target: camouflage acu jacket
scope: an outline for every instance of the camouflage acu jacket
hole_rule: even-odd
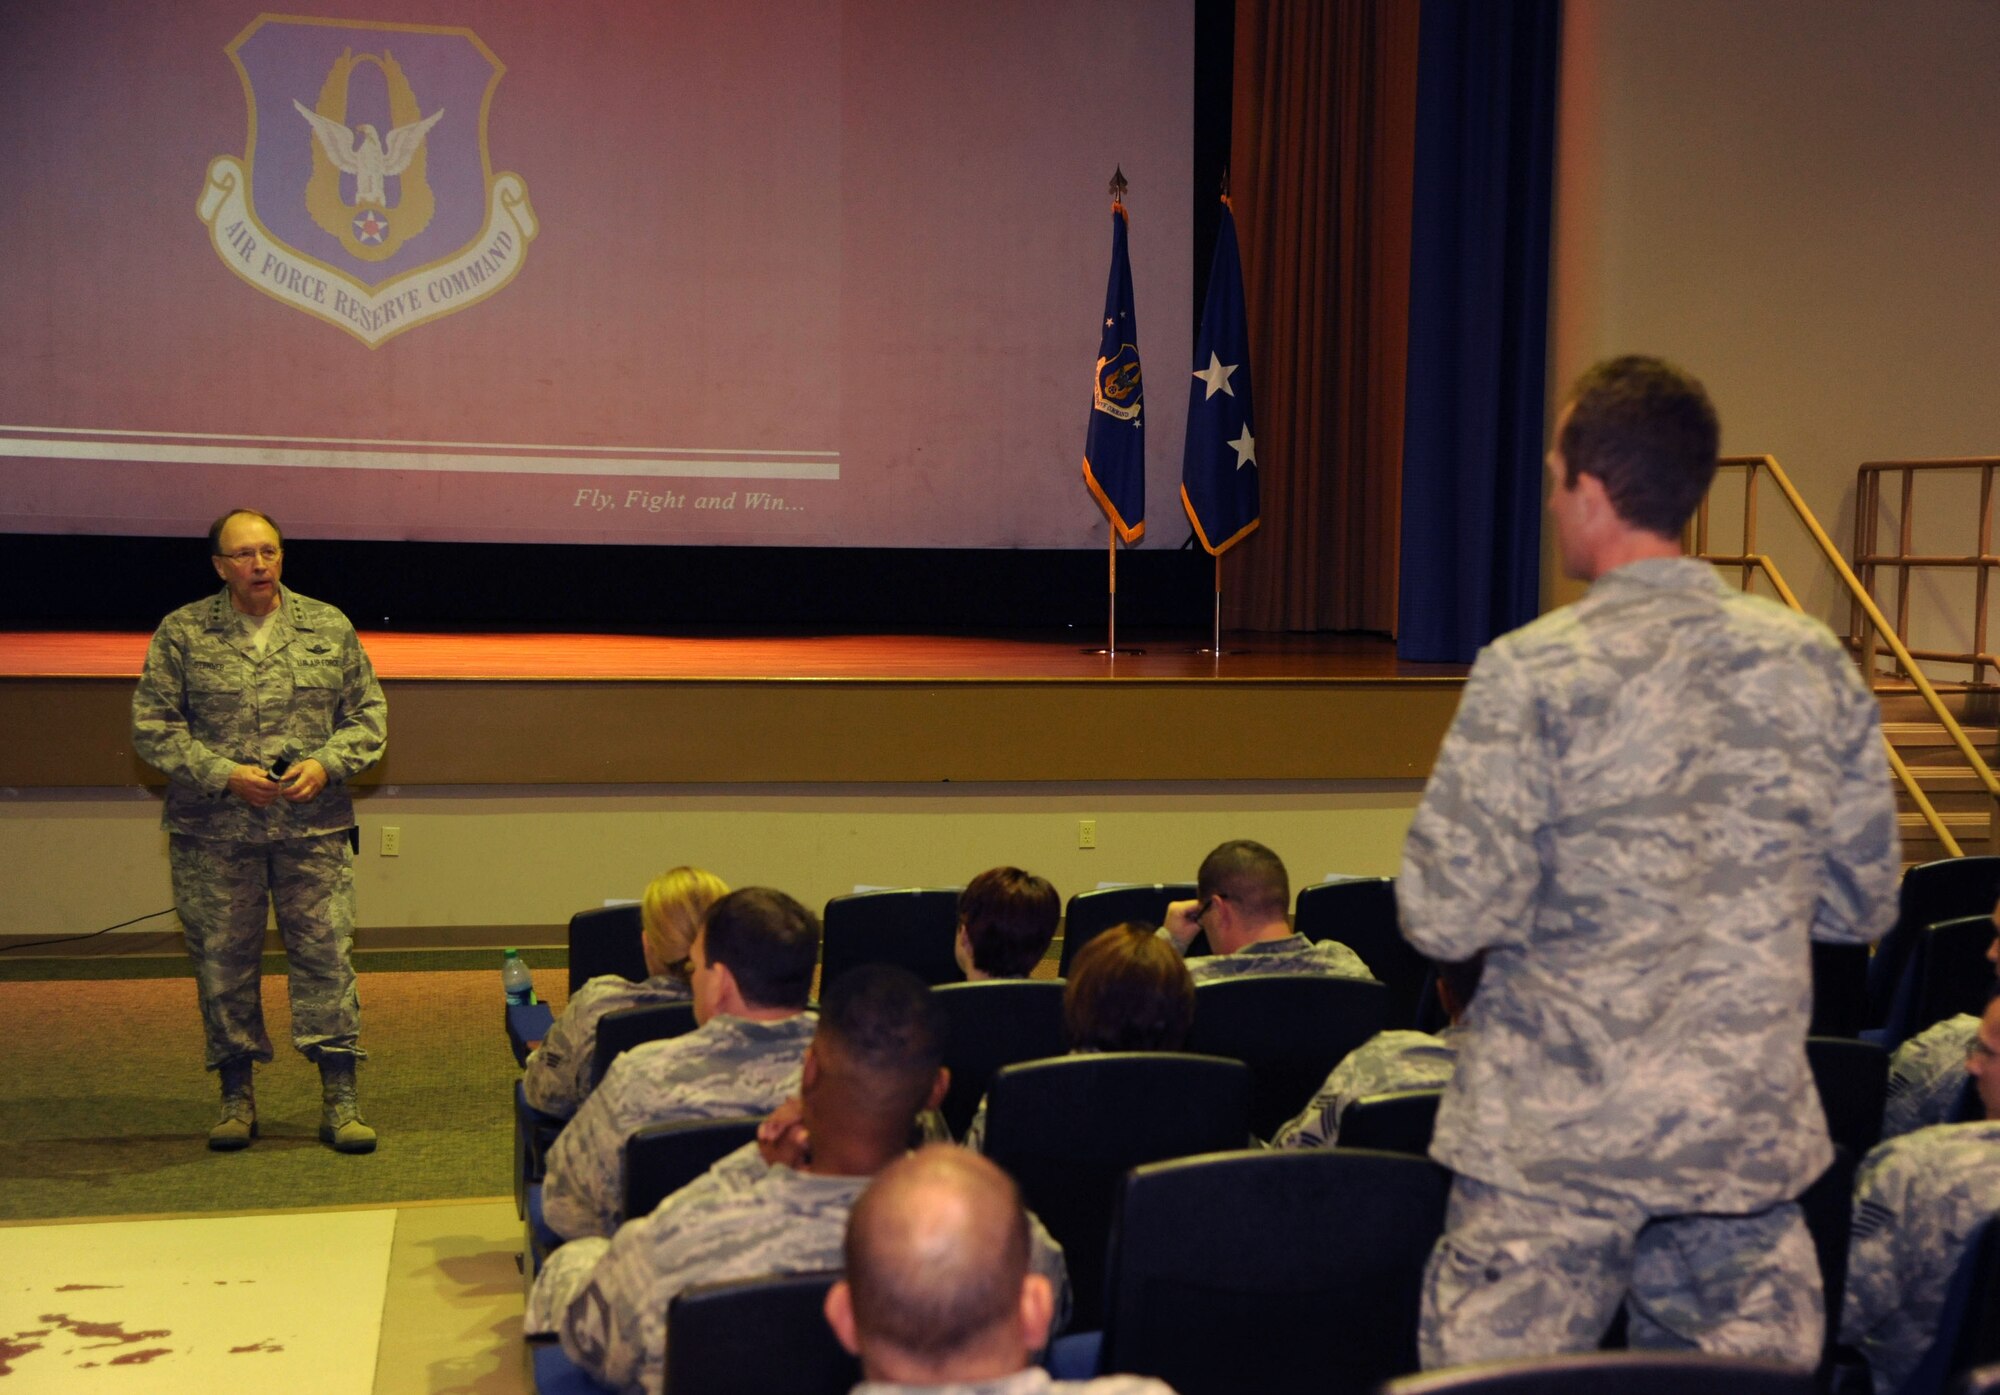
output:
[[[1195,956],[1185,960],[1191,979],[1198,985],[1230,978],[1289,974],[1322,975],[1373,981],[1373,974],[1356,953],[1345,945],[1331,940],[1315,942],[1295,932],[1280,939],[1255,942],[1232,953]],[[1164,929],[1157,933],[1172,941]]]
[[[1878,1395],[1890,1395],[1914,1372],[1936,1335],[1946,1293],[1966,1243],[1979,1226],[2000,1215],[2000,1121],[1932,1126],[1881,1144],[1868,1155],[1858,1176],[1840,1338],[1867,1359]]]
[[[379,760],[386,746],[387,702],[352,626],[335,607],[281,588],[281,604],[261,656],[243,628],[225,590],[167,615],[152,639],[131,709],[134,752],[170,780],[162,821],[169,831],[201,838],[262,842],[337,832],[355,823],[347,781]],[[297,805],[281,799],[260,810],[229,794],[227,781],[238,763],[267,768],[281,756],[320,761],[330,781],[320,796]]]
[[[659,1395],[663,1383],[666,1310],[673,1296],[689,1287],[721,1281],[841,1269],[847,1215],[870,1178],[824,1177],[764,1163],[754,1142],[722,1159],[708,1173],[666,1199],[651,1215],[621,1226],[613,1240],[585,1239],[562,1246],[551,1255],[530,1296],[523,1329],[530,1335],[557,1330],[566,1353],[604,1384],[633,1395]],[[1060,1248],[1031,1217],[1033,1266],[1052,1280],[1059,1316],[1068,1313],[1067,1271]]]
[[[1270,1141],[1273,1148],[1333,1147],[1337,1142],[1342,1115],[1350,1104],[1371,1094],[1440,1088],[1449,1082],[1455,1069],[1457,1028],[1448,1028],[1436,1035],[1408,1030],[1381,1031],[1343,1058],[1302,1112],[1280,1128]]]
[[[1885,1140],[1934,1124],[1964,1121],[1957,1117],[1970,1092],[1971,1078],[1965,1067],[1969,1050],[1976,1036],[1979,1018],[1970,1014],[1960,1014],[1935,1024],[1897,1048],[1890,1061],[1882,1134]],[[1975,1096],[1972,1117],[1979,1117]]]
[[[1456,962],[1490,949],[1433,1139],[1432,1156],[1460,1173],[1517,1192],[1616,1197],[1658,1210],[1749,1212],[1797,1196],[1830,1161],[1830,1144],[1803,1050],[1810,1006],[1808,935],[1846,942],[1875,940],[1894,918],[1900,848],[1875,701],[1837,640],[1819,623],[1725,586],[1705,562],[1652,558],[1603,575],[1582,600],[1498,640],[1479,655],[1407,839],[1397,898],[1405,937],[1427,956]]]
[[[598,1021],[613,1010],[688,1001],[692,995],[688,982],[670,975],[658,975],[637,984],[616,974],[593,977],[575,992],[537,1050],[527,1060],[523,1082],[525,1098],[536,1109],[562,1118],[573,1114],[590,1092]]]
[[[611,1236],[623,1220],[624,1146],[630,1136],[648,1124],[765,1115],[798,1091],[804,1053],[814,1034],[817,1018],[807,1013],[768,1023],[719,1014],[686,1036],[645,1044],[620,1055],[560,1134],[549,1152],[542,1194],[545,1220],[564,1237]]]

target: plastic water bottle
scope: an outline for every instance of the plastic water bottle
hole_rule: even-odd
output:
[[[531,1005],[535,1000],[529,967],[515,948],[507,948],[503,958],[502,979],[507,1005]]]

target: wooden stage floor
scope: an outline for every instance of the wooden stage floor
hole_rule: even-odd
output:
[[[1465,666],[1405,663],[1396,657],[1393,640],[1367,635],[1224,634],[1222,657],[1205,652],[1210,636],[1128,634],[1121,643],[1144,651],[1111,657],[1085,651],[1103,635],[1030,636],[855,634],[797,636],[556,634],[438,634],[362,631],[363,642],[382,680],[783,680],[788,678],[1030,680],[1137,678],[1307,679],[1463,678]],[[0,633],[0,678],[88,677],[137,679],[147,647],[147,634],[67,632]]]
[[[1464,666],[1402,663],[1382,637],[1225,635],[1221,658],[1200,652],[1205,636],[1137,634],[1120,639],[1145,651],[1109,657],[1084,651],[1102,635],[780,635],[434,634],[362,632],[392,708],[390,753],[360,782],[414,786],[989,782],[1414,780],[1427,774],[1464,682]],[[135,633],[0,633],[0,729],[36,737],[0,743],[0,787],[98,787],[160,782],[129,750],[129,702],[149,637]]]

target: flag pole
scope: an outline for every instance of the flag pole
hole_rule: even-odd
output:
[[[1218,665],[1223,652],[1220,640],[1220,616],[1222,600],[1222,553],[1213,553],[1214,573],[1214,611],[1212,641],[1212,654],[1214,662]],[[1226,164],[1222,175],[1220,196],[1227,208],[1229,196],[1229,172]]]
[[[1108,610],[1109,616],[1106,655],[1114,658],[1117,652],[1116,641],[1116,577],[1117,533],[1114,526],[1108,530]]]
[[[1222,653],[1220,638],[1220,618],[1222,598],[1222,559],[1219,553],[1214,555],[1214,602],[1213,651],[1218,661]]]

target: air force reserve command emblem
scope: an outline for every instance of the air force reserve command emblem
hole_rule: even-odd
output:
[[[211,162],[197,209],[224,264],[258,290],[346,331],[370,347],[493,295],[518,275],[538,225],[520,176],[491,171],[486,114],[505,68],[470,29],[262,15],[226,48],[244,87],[249,111],[245,156],[219,156]]]

